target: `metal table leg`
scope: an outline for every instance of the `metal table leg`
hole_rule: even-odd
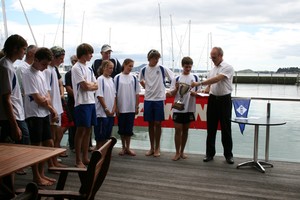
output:
[[[251,161],[244,162],[238,165],[237,164],[237,168],[239,168],[245,166],[255,167],[257,169],[261,172],[264,173],[265,171],[264,167],[261,165],[272,165],[266,162],[258,161],[258,141],[259,129],[259,125],[255,125],[254,138],[254,145],[253,160]]]

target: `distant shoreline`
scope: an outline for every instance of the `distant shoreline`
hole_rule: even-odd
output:
[[[273,84],[292,85],[299,85],[300,83],[300,78],[299,74],[290,74],[282,73],[284,74],[275,73],[271,73],[267,74],[263,73],[249,73],[251,74],[243,73],[235,73],[233,80],[233,83],[255,84]]]

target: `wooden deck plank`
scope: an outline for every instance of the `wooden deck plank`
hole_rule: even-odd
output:
[[[186,200],[193,199],[275,199],[300,199],[300,163],[272,161],[274,168],[266,168],[266,173],[261,173],[255,169],[249,168],[236,169],[236,165],[249,159],[235,158],[235,165],[228,165],[225,161],[223,157],[216,157],[212,162],[206,163],[202,162],[203,155],[190,154],[188,159],[176,161],[171,160],[173,153],[162,152],[161,157],[157,158],[144,156],[145,151],[140,150],[136,150],[137,157],[121,156],[117,155],[120,149],[115,148],[113,154],[110,168],[108,174],[104,183],[97,194],[96,199],[123,200],[129,200],[176,199],[182,199]],[[66,189],[76,190],[80,184],[77,174],[70,174],[67,181]],[[31,170],[29,168],[27,176],[20,176],[16,175],[16,187],[24,187],[32,178]],[[67,158],[63,158],[63,163],[74,167],[75,153],[68,152],[70,156]],[[52,177],[58,177],[57,175],[51,174]]]

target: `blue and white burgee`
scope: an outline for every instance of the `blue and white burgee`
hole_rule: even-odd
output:
[[[237,117],[243,118],[247,118],[250,105],[250,98],[234,98],[232,101],[233,103],[236,116]],[[243,135],[243,133],[245,128],[245,124],[239,124],[240,130]]]

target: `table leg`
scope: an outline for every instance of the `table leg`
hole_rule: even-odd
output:
[[[266,126],[266,135],[265,150],[265,161],[268,162],[269,160],[269,140],[270,136],[269,132],[270,130],[270,126]]]
[[[14,174],[10,174],[12,175],[8,175],[4,177],[0,178],[0,199],[10,199],[14,197],[15,196],[14,191]]]
[[[255,125],[254,140],[254,145],[253,160],[251,161],[244,162],[238,165],[237,164],[237,168],[239,168],[243,166],[247,166],[254,167],[260,171],[260,172],[264,173],[265,171],[264,167],[261,165],[270,164],[265,162],[259,161],[258,160],[258,141],[259,129],[259,125]]]

